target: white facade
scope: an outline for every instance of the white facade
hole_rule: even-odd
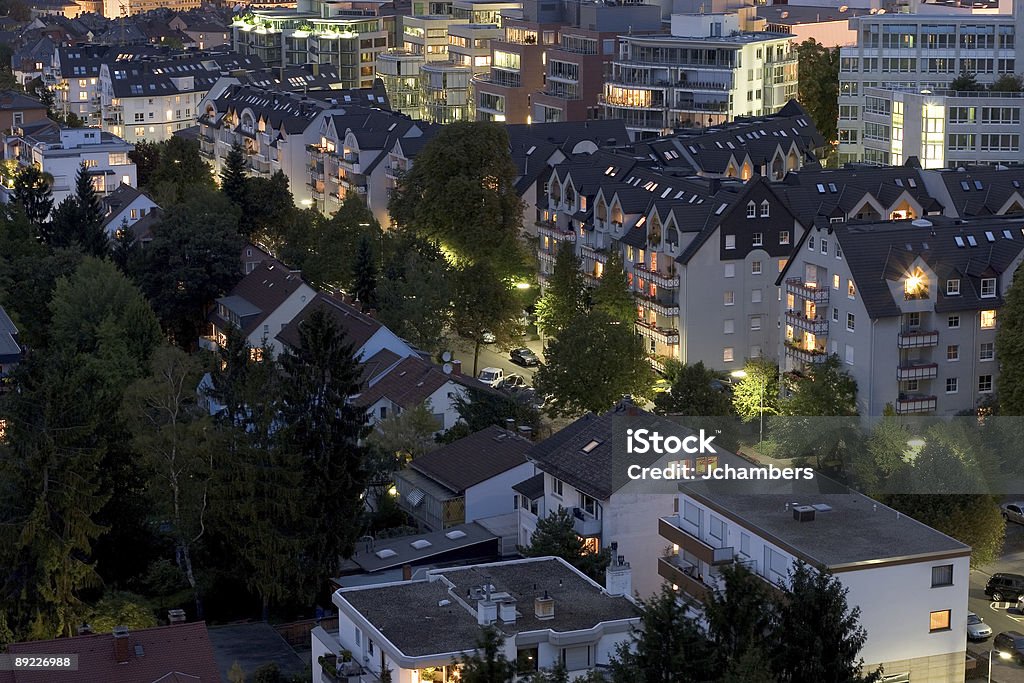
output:
[[[461,419],[457,409],[457,397],[468,398],[466,388],[453,381],[448,381],[429,396],[426,401],[428,409],[433,416],[437,419],[439,424],[438,433],[445,431],[454,426]],[[391,416],[401,412],[401,408],[390,398],[385,396],[371,404],[366,406],[369,418],[368,424],[374,427]],[[373,354],[356,355],[361,358],[370,358]],[[510,490],[512,481],[506,488]]]
[[[534,475],[536,467],[531,463],[524,463],[471,487],[465,491],[465,522],[469,522],[514,512],[515,495],[512,491],[512,486]]]
[[[108,235],[112,237],[123,227],[132,225],[154,210],[160,207],[144,193],[140,194],[118,210],[107,215],[105,219]]]

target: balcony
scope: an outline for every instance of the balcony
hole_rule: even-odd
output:
[[[901,395],[896,404],[896,411],[898,415],[935,412],[937,405],[937,399],[935,396],[909,395]]]
[[[690,574],[696,572],[695,568],[674,557],[658,558],[658,575],[686,594],[700,602],[705,602],[713,589],[697,576]]]
[[[676,83],[675,87],[685,89],[689,91],[728,91],[731,87],[729,84],[715,81],[699,81],[683,80]]]
[[[581,537],[588,537],[599,536],[602,531],[602,521],[594,517],[589,513],[582,509],[578,508],[572,508],[574,532]]]
[[[807,317],[802,311],[794,310],[787,310],[786,315],[787,323],[795,328],[809,332],[817,336],[827,336],[828,332],[828,321],[825,317],[819,316],[812,318]]]
[[[534,223],[538,228],[538,235],[544,236],[561,241],[575,241],[576,234],[573,230],[561,228],[555,222],[549,221],[538,221]]]
[[[735,552],[733,547],[716,548],[708,544],[681,528],[677,516],[659,518],[659,535],[695,557],[702,562],[712,566],[728,564],[734,560]]]
[[[680,277],[676,274],[665,274],[649,269],[643,264],[634,264],[634,274],[648,282],[651,282],[660,287],[667,288],[678,288],[680,284]]]
[[[553,267],[556,258],[555,254],[550,253],[542,251],[537,252],[537,257],[540,262],[549,264]]]
[[[663,328],[638,320],[635,323],[637,332],[643,337],[657,341],[667,345],[679,345],[679,330],[672,328]]]
[[[661,315],[669,317],[678,317],[680,310],[678,304],[672,303],[665,303],[657,300],[645,294],[637,293],[636,298],[642,307],[653,311]]]
[[[271,175],[271,161],[257,157],[254,157],[249,160],[251,170],[258,175]]]
[[[589,244],[583,244],[581,247],[582,257],[591,259],[602,264],[607,263],[608,254],[602,249]]]
[[[914,380],[927,380],[937,378],[938,363],[923,363],[921,364],[907,364],[899,366],[897,370],[897,379],[901,381]]]
[[[828,355],[824,349],[807,349],[787,340],[785,344],[785,350],[786,356],[803,363],[810,364],[821,363],[827,360]]]
[[[913,331],[900,332],[898,340],[898,347],[901,349],[933,347],[938,345],[938,331],[929,331],[911,330]]]
[[[827,287],[811,282],[805,282],[799,278],[791,278],[786,280],[786,292],[818,304],[827,304],[829,300],[829,291]]]

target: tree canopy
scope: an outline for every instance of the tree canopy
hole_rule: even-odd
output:
[[[520,553],[526,557],[545,557],[549,556],[560,557],[599,583],[604,583],[604,571],[612,559],[610,549],[605,548],[596,553],[588,548],[584,539],[578,535],[574,529],[574,517],[569,509],[560,507],[544,517],[538,519],[536,529],[531,536],[529,545],[520,549]]]
[[[828,145],[834,145],[838,138],[837,126],[838,120],[839,74],[839,49],[826,47],[813,38],[809,38],[797,46],[798,66],[798,99],[809,114]]]
[[[538,330],[547,337],[556,336],[571,323],[573,319],[585,310],[588,298],[588,290],[581,269],[581,262],[575,252],[573,242],[561,242],[557,251],[553,271],[548,279],[544,293],[536,305],[536,318]]]
[[[662,414],[690,416],[723,416],[731,413],[730,399],[717,373],[705,367],[701,361],[695,364],[682,364],[674,361],[667,364],[665,374],[669,384],[668,390],[654,395],[655,412]]]

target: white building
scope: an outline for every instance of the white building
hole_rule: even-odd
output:
[[[797,94],[797,58],[788,34],[740,32],[739,16],[732,14],[687,15],[676,14],[671,18],[671,35],[620,35],[619,56],[613,61],[601,101],[602,117],[625,119],[627,127],[636,137],[653,137],[669,132],[674,128],[711,126],[733,120],[737,116],[753,116],[775,113]]]
[[[15,160],[21,165],[33,165],[52,177],[52,193],[55,206],[74,192],[75,180],[81,166],[85,164],[98,193],[104,195],[113,191],[123,184],[133,187],[137,185],[137,166],[128,158],[128,154],[134,147],[117,136],[92,128],[66,129],[51,121],[46,121],[17,128],[4,136],[4,158]],[[10,189],[6,182],[0,193],[6,203],[10,197]]]
[[[102,206],[105,215],[104,226],[109,236],[114,237],[118,231],[125,227],[130,227],[160,208],[150,197],[140,190],[129,185],[122,184],[103,199]]]
[[[810,481],[792,482],[755,481],[749,490],[702,481],[679,484],[678,513],[660,519],[662,543],[670,543],[670,554],[658,559],[659,574],[679,590],[701,601],[711,589],[722,587],[719,567],[736,562],[743,563],[772,587],[784,586],[795,561],[832,571],[847,590],[847,605],[860,608],[859,624],[867,631],[867,640],[861,652],[867,672],[882,664],[887,679],[936,683],[959,683],[964,680],[970,560],[970,547],[850,489],[838,494],[835,487],[821,486],[822,477]]]
[[[370,425],[376,426],[386,419],[424,404],[433,417],[438,435],[451,428],[462,419],[457,408],[459,399],[469,399],[467,387],[483,388],[475,379],[462,375],[460,369],[447,374],[440,368],[416,355],[400,356],[390,349],[384,348],[369,356],[363,356],[367,365],[375,364],[374,368],[367,368],[365,390],[354,398],[355,403],[367,410]]]
[[[638,623],[635,604],[629,596],[629,566],[614,566],[609,573],[609,589],[605,589],[559,558],[535,558],[462,567],[428,570],[423,579],[336,590],[333,597],[339,616],[339,633],[329,633],[319,626],[312,631],[312,682],[320,683],[323,669],[319,659],[326,654],[342,668],[341,655],[346,650],[352,657],[347,670],[375,677],[387,668],[394,683],[454,682],[459,679],[459,658],[475,652],[484,626],[494,626],[505,638],[502,654],[525,670],[549,670],[560,663],[568,669],[570,680],[609,662],[618,644],[629,641],[631,628]]]

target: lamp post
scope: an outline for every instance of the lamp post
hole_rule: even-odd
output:
[[[760,385],[759,396],[759,443],[763,442],[764,406],[764,396],[766,387],[763,381]],[[743,379],[747,377],[748,373],[743,369],[731,372],[730,375],[735,378]]]
[[[1011,655],[1006,652],[998,652],[993,649],[988,652],[988,675],[987,679],[988,683],[992,683],[992,664],[993,654],[998,654],[999,658],[1005,660],[1011,659]]]

